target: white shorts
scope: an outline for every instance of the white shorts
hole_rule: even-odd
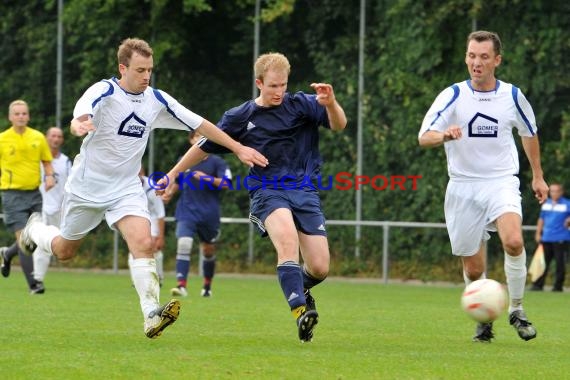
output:
[[[522,211],[520,189],[520,181],[516,176],[491,180],[466,182],[450,180],[447,187],[444,206],[446,223],[452,249],[452,254],[459,256],[471,256],[477,253],[483,241],[488,240],[490,237],[487,231],[496,231],[495,223],[498,217],[506,213],[512,212],[518,214],[522,218]]]
[[[86,200],[66,191],[63,201],[61,221],[60,228],[62,237],[68,240],[78,240],[84,237],[92,230],[98,226],[104,218],[111,229],[114,229],[114,224],[124,217],[130,215],[144,217],[150,221],[150,215],[148,209],[147,197],[141,187],[140,193],[130,194],[121,197],[110,201],[98,203]]]

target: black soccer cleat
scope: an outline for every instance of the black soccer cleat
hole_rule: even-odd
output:
[[[318,323],[318,314],[316,310],[307,310],[297,319],[298,335],[301,342],[308,342],[312,341],[313,335],[313,331],[315,327]]]
[[[37,294],[44,294],[45,292],[45,288],[43,282],[39,281],[36,281],[30,288],[30,294],[34,295]]]
[[[494,334],[492,328],[492,322],[490,323],[478,323],[476,328],[475,335],[472,339],[474,342],[491,343],[491,341],[494,337]]]
[[[311,289],[305,289],[304,292],[305,297],[306,301],[306,310],[315,310],[316,312],[316,305],[315,300],[312,296],[310,290]]]
[[[8,259],[6,255],[6,250],[9,248],[5,247],[1,247],[0,250],[0,254],[1,266],[0,270],[3,277],[9,277],[11,269],[11,259]]]
[[[522,310],[515,310],[509,314],[509,320],[510,324],[515,328],[520,338],[526,341],[530,340],[536,337],[537,333],[536,330],[526,316],[525,312]]]

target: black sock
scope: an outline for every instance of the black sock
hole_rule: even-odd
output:
[[[318,279],[314,277],[308,273],[305,266],[303,266],[302,271],[303,281],[303,285],[305,289],[310,289],[325,280],[323,279]]]
[[[11,261],[19,252],[19,248],[16,241],[11,246],[7,248],[5,252],[5,256],[6,260]]]

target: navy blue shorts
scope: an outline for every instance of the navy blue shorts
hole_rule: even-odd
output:
[[[316,235],[327,236],[325,226],[325,218],[321,208],[320,198],[318,192],[312,190],[298,189],[285,190],[265,189],[260,189],[251,194],[250,220],[255,225],[262,236],[268,236],[264,226],[264,222],[268,215],[275,210],[279,208],[285,208],[291,211],[295,225],[298,231],[308,235]]]
[[[201,242],[213,244],[217,241],[220,235],[220,223],[219,219],[210,221],[200,222],[189,220],[177,221],[176,228],[176,238],[185,237],[193,237],[197,234]]]

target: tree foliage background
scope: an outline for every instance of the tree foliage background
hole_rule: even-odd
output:
[[[363,112],[363,172],[368,175],[422,175],[416,191],[377,191],[368,186],[363,189],[363,220],[443,222],[443,199],[447,178],[444,149],[422,150],[417,145],[417,132],[425,113],[438,92],[453,83],[469,78],[464,62],[466,35],[474,29],[498,31],[504,43],[503,62],[496,75],[519,86],[534,107],[538,123],[546,179],[568,185],[567,172],[569,161],[570,105],[570,2],[453,0],[444,1],[370,0],[366,2],[366,22]],[[74,157],[82,141],[69,135],[67,129],[76,99],[95,81],[117,75],[116,48],[124,38],[139,37],[148,40],[155,50],[154,86],[166,91],[193,110],[216,123],[224,110],[252,98],[253,37],[255,0],[66,0],[63,13],[64,43],[62,124],[66,130],[65,152]],[[356,172],[356,138],[358,95],[358,61],[360,2],[337,0],[261,0],[260,52],[278,51],[287,55],[293,65],[288,90],[310,92],[311,81],[331,82],[350,122],[344,133],[322,132],[321,151],[326,162],[323,173]],[[21,97],[31,104],[31,126],[44,131],[55,123],[57,0],[4,1],[0,5],[2,39],[0,61],[0,117],[2,129],[8,128],[7,108],[10,101]],[[448,238],[444,230],[392,229],[390,239],[391,276],[427,279],[460,279],[456,261],[450,259]],[[354,259],[354,228],[329,226],[333,274],[354,275],[377,275],[380,270],[381,237],[379,228],[363,228],[359,260]],[[247,235],[243,225],[225,225],[219,253],[228,269],[252,270],[246,263]],[[186,137],[182,132],[158,130],[153,137],[157,154],[153,169],[166,171],[186,147]],[[323,203],[328,219],[355,219],[355,191],[343,191],[323,191]],[[111,238],[104,226],[85,245],[79,264],[108,266]],[[524,224],[535,224],[539,209],[529,185],[531,177],[526,157],[521,153],[521,189],[523,196]],[[246,217],[249,209],[246,191],[231,191],[224,195],[223,216]],[[257,239],[254,270],[266,270],[275,264],[274,251],[267,239]],[[501,266],[502,249],[496,240],[490,242],[490,265]],[[245,175],[247,170],[234,157],[225,156],[236,175]],[[167,255],[173,257],[175,244],[170,238]],[[531,234],[527,237],[527,252],[534,250]],[[4,235],[6,245],[11,237]]]

